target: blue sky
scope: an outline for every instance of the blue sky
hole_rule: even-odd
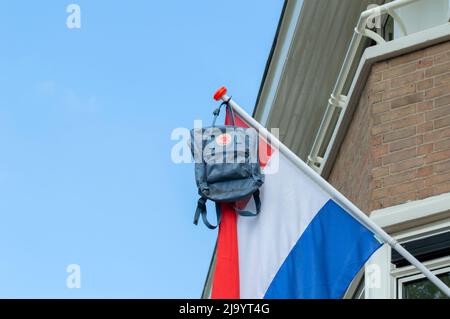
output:
[[[253,108],[282,7],[283,0],[221,1],[202,0],[188,1],[130,1],[125,4],[112,1],[2,1],[0,15],[0,199],[0,297],[73,298],[89,297],[160,298],[196,298],[200,296],[217,233],[191,224],[197,198],[192,164],[176,165],[171,161],[170,152],[175,142],[170,139],[172,130],[177,127],[191,128],[195,118],[210,122],[214,103],[211,96],[219,86],[226,85],[235,99],[250,112]],[[68,29],[66,7],[73,2],[81,6],[81,29]],[[79,264],[81,268],[81,289],[66,288],[68,264]]]

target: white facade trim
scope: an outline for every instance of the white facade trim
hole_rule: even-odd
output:
[[[450,217],[450,193],[447,193],[431,197],[421,200],[414,201],[374,211],[370,214],[370,218],[383,228],[389,232],[398,232],[404,229],[410,229],[413,227],[425,224],[429,224],[430,222]]]
[[[446,268],[447,264],[448,266],[450,262],[450,256],[446,256],[435,260],[424,262],[425,265],[431,269],[439,269]],[[402,268],[392,270],[392,275],[397,278],[401,278],[411,276],[417,273],[417,270],[412,266],[406,266],[404,267],[400,267]],[[424,278],[423,276],[420,278]]]
[[[274,53],[279,57],[271,60],[276,62],[273,67],[271,65],[270,68],[266,82],[267,82],[267,98],[263,100],[261,117],[259,121],[263,126],[267,126],[267,121],[275,98],[277,94],[280,81],[282,74],[283,74],[285,65],[293,40],[303,4],[303,0],[297,0],[292,2],[293,3],[293,9],[286,8],[285,13],[292,12],[287,21],[287,26],[284,33],[280,38],[282,38],[279,52]],[[288,7],[292,3],[288,2]]]

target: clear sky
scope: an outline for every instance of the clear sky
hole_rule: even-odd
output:
[[[0,297],[74,297],[198,298],[201,293],[217,234],[203,226],[195,227],[192,220],[197,198],[192,164],[175,165],[171,160],[170,151],[175,142],[170,139],[172,130],[177,127],[192,128],[195,118],[210,122],[214,103],[211,96],[219,86],[226,85],[235,99],[251,113],[254,105],[283,4],[282,0],[195,0],[162,1],[134,0],[125,2],[100,0],[44,1],[4,0],[0,8]],[[66,266],[77,263],[81,268],[81,289],[66,288]],[[77,3],[81,9],[81,29],[67,29],[67,5]]]

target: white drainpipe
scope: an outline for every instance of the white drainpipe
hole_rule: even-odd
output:
[[[343,88],[348,79],[349,73],[355,59],[355,57],[363,36],[369,37],[374,40],[379,44],[383,43],[386,41],[376,33],[366,28],[367,23],[369,19],[373,19],[382,15],[387,14],[391,15],[398,25],[403,35],[407,35],[406,27],[394,10],[405,6],[420,0],[397,0],[362,12],[355,28],[354,33],[341,68],[322,120],[307,161],[308,164],[320,174],[324,163],[328,157],[329,153],[347,106],[347,96],[342,94]],[[319,157],[319,151],[322,147],[326,134],[330,127],[335,108],[340,108],[341,110],[338,121],[333,129],[333,133],[330,142],[327,147],[324,157]]]

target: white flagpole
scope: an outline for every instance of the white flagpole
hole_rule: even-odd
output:
[[[437,277],[427,268],[393,238],[388,234],[349,200],[304,162],[286,146],[282,143],[263,126],[258,122],[226,94],[227,89],[223,87],[214,94],[214,99],[228,102],[233,109],[247,124],[256,129],[262,137],[278,147],[279,151],[300,169],[304,173],[316,183],[325,191],[340,205],[355,218],[375,234],[383,241],[388,244],[413,265],[446,295],[450,298],[450,288]]]

